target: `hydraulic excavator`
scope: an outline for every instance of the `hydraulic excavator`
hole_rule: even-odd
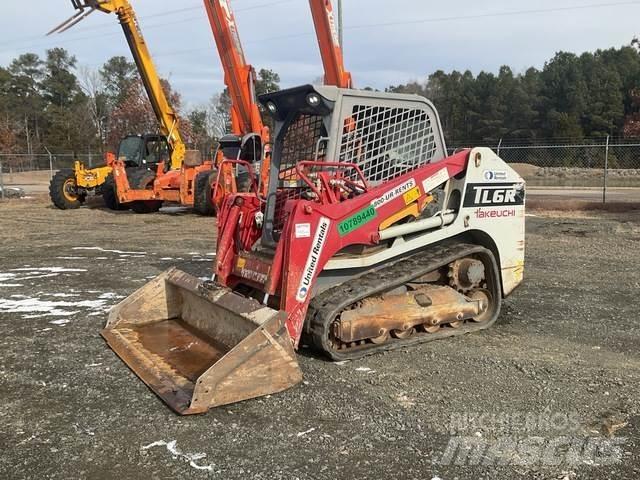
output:
[[[121,140],[116,159],[111,165],[113,172],[103,188],[103,196],[108,206],[128,205],[135,213],[146,213],[158,211],[164,201],[170,201],[193,207],[200,213],[210,213],[211,207],[207,193],[198,194],[195,183],[196,177],[203,172],[206,176],[215,168],[212,161],[203,161],[200,152],[187,149],[180,131],[178,114],[171,105],[165,93],[133,8],[128,0],[71,0],[73,7],[79,12],[51,32],[63,32],[77,24],[96,10],[117,15],[159,125],[159,134],[130,135]]]
[[[212,281],[203,281],[174,268],[165,272],[113,308],[102,335],[121,358],[160,397],[179,414],[202,413],[213,407],[278,392],[294,385],[303,378],[294,353],[301,343],[312,345],[332,360],[348,360],[371,354],[486,329],[498,320],[502,300],[523,281],[524,268],[525,185],[523,179],[489,148],[471,148],[448,155],[438,115],[433,104],[421,96],[356,90],[334,86],[305,85],[262,96],[260,101],[275,123],[273,148],[265,197],[257,191],[227,195],[218,214],[217,253]],[[328,38],[333,37],[329,23],[314,15],[316,28]],[[344,71],[340,57],[325,45],[322,52]],[[323,7],[329,20],[328,0],[310,0],[320,13]]]

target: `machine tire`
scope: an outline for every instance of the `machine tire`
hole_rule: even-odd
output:
[[[111,210],[118,211],[127,210],[130,206],[127,204],[121,204],[118,199],[113,173],[111,173],[106,177],[105,182],[101,185],[102,196],[104,203],[107,208]]]
[[[84,202],[85,196],[77,193],[76,175],[73,169],[62,169],[55,174],[50,183],[49,190],[51,200],[56,207],[63,210],[70,209],[78,209]]]
[[[216,170],[211,172],[201,172],[196,176],[194,184],[194,211],[199,214],[205,216],[213,216],[216,212],[215,205],[213,204],[212,193],[212,183],[215,179],[217,175]]]
[[[132,189],[151,189],[156,176],[156,172],[143,168],[141,169],[128,169],[127,172],[129,183]],[[155,213],[161,209],[163,202],[160,200],[151,200],[147,201],[135,201],[130,204],[130,207],[133,212],[141,214]]]

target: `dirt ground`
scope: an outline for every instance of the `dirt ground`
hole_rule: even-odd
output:
[[[201,277],[209,275],[215,246],[214,220],[175,209],[149,216],[109,212],[95,206],[64,212],[52,208],[44,198],[0,203],[0,446],[0,478],[100,478],[341,479],[345,478],[470,479],[640,479],[640,325],[638,321],[640,212],[531,213],[527,226],[526,283],[505,301],[499,323],[488,331],[340,364],[327,362],[303,348],[298,356],[305,382],[281,394],[216,409],[199,416],[177,417],[107,348],[100,336],[108,308],[169,266],[177,266]],[[563,452],[561,438],[589,439],[594,444],[614,443],[619,446],[614,462],[605,462],[589,451],[572,459],[559,453],[527,463],[510,452],[484,455],[479,461],[446,459],[449,446],[459,438],[516,444],[534,438]]]

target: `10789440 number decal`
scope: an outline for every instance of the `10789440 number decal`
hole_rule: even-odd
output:
[[[356,230],[369,222],[374,219],[377,215],[377,211],[373,206],[369,206],[353,215],[340,223],[339,223],[338,227],[339,235],[344,236]]]

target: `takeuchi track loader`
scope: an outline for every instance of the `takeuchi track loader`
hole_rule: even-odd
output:
[[[283,390],[302,380],[294,352],[301,342],[313,346],[333,360],[344,360],[486,329],[497,320],[502,300],[522,282],[524,266],[525,185],[523,179],[489,148],[466,149],[448,156],[436,108],[421,96],[306,85],[263,96],[261,102],[274,119],[274,142],[266,197],[256,192],[227,195],[218,216],[218,242],[213,281],[202,281],[176,269],[167,271],[113,308],[103,335],[111,347],[154,392],[180,414],[200,413],[217,406]]]

